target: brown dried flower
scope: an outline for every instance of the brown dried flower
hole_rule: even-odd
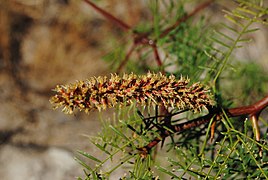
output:
[[[166,108],[171,107],[181,109],[190,109],[197,113],[203,108],[213,105],[214,102],[212,96],[209,92],[208,89],[199,83],[195,83],[189,86],[189,79],[181,77],[178,81],[173,75],[169,76],[166,76],[160,73],[155,74],[150,72],[145,75],[125,74],[121,77],[115,74],[111,74],[110,80],[105,76],[93,77],[84,81],[77,81],[76,83],[68,85],[59,85],[53,90],[57,93],[50,100],[54,107],[57,108],[63,106],[63,112],[71,114],[75,108],[88,112],[93,109],[103,110],[118,105],[128,105],[135,101],[142,105],[149,105],[153,104],[158,105],[164,105]]]

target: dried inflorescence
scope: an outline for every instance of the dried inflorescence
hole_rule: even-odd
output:
[[[189,79],[181,77],[180,79],[176,79],[174,75],[166,76],[160,73],[148,73],[145,75],[137,75],[133,74],[124,74],[122,78],[115,74],[111,74],[110,80],[105,76],[93,77],[85,81],[77,81],[76,83],[68,85],[59,85],[53,90],[57,93],[50,100],[55,109],[62,106],[65,113],[71,114],[75,108],[88,112],[93,109],[103,110],[107,108],[114,107],[117,105],[128,105],[134,102],[136,102],[142,105],[149,105],[153,104],[167,107],[175,107],[179,109],[190,109],[197,113],[204,107],[212,106],[214,102],[212,96],[209,92],[208,89],[199,83],[195,83],[189,86]]]

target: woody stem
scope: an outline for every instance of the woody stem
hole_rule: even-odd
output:
[[[175,125],[172,125],[169,129],[169,130],[160,131],[159,133],[160,137],[157,137],[145,146],[137,149],[141,151],[141,153],[147,153],[161,141],[172,134],[184,131],[188,129],[200,126],[200,125],[208,123],[213,117],[220,114],[220,110],[218,108],[215,108],[211,109],[210,113],[206,115],[187,122]],[[258,125],[256,125],[257,119],[261,111],[267,107],[268,105],[268,96],[267,96],[262,99],[254,104],[253,105],[227,109],[225,110],[227,113],[228,117],[234,117],[239,116],[248,115],[253,118],[253,125],[256,130],[257,133],[258,129]],[[257,141],[260,138],[258,132],[256,135]]]

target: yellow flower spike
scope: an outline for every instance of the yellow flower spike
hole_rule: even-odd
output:
[[[51,104],[56,108],[63,107],[64,113],[72,114],[74,109],[78,109],[82,111],[88,112],[94,109],[103,110],[107,108],[132,104],[134,102],[140,103],[142,105],[156,105],[181,109],[190,109],[194,112],[200,112],[204,108],[211,106],[213,106],[214,102],[212,95],[209,93],[208,89],[199,83],[196,83],[189,85],[190,80],[181,76],[178,80],[174,75],[166,76],[160,73],[153,73],[149,72],[145,75],[137,75],[133,73],[129,74],[124,74],[121,78],[116,74],[111,74],[109,80],[106,76],[92,77],[84,81],[77,81],[76,83],[68,85],[57,85],[53,91],[57,93],[52,97],[50,99]]]

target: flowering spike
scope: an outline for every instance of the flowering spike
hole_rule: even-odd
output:
[[[199,83],[196,83],[189,85],[190,80],[181,76],[178,80],[172,75],[168,76],[168,77],[160,73],[155,74],[150,72],[145,75],[125,74],[121,78],[116,74],[111,74],[110,80],[105,76],[93,77],[84,81],[77,81],[76,83],[68,85],[59,85],[53,90],[57,93],[50,99],[51,104],[56,108],[63,106],[63,113],[72,114],[75,109],[84,110],[86,113],[93,109],[97,109],[100,111],[118,105],[131,104],[134,100],[142,105],[148,105],[152,104],[165,106],[166,108],[171,107],[175,107],[179,109],[190,109],[195,112],[199,112],[203,109],[213,105],[214,103],[212,96],[209,92],[209,90]]]

